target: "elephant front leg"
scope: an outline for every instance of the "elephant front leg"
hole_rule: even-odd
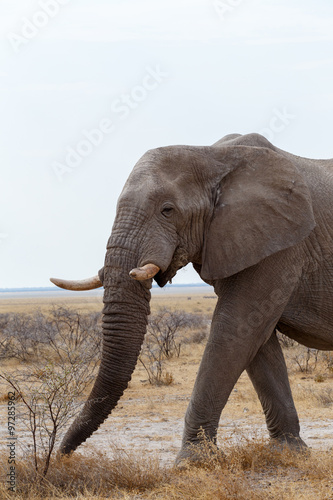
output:
[[[275,325],[275,318],[253,335],[243,335],[235,323],[228,315],[219,313],[220,306],[218,302],[217,311],[214,315],[211,331],[200,366],[191,398],[185,417],[185,424],[181,450],[177,457],[176,464],[186,459],[194,461],[200,460],[200,452],[195,446],[201,444],[203,436],[214,443],[216,442],[216,435],[221,413],[237,380],[256,354],[260,347],[270,335]]]
[[[186,414],[182,448],[177,458],[177,463],[187,458],[198,460],[195,445],[199,445],[203,434],[214,443],[221,413],[235,384],[244,370],[248,368],[260,349],[270,338],[295,286],[300,270],[296,264],[292,267],[287,276],[282,272],[285,265],[284,253],[274,257],[274,261],[268,257],[258,265],[248,269],[236,276],[222,281],[215,287],[219,298],[214,314],[210,334],[200,366],[192,395]],[[298,431],[296,424],[292,431],[296,435]],[[252,372],[256,371],[256,362],[253,363]],[[258,385],[264,386],[265,381],[258,381]],[[259,380],[260,376],[259,372],[255,378]],[[285,430],[292,429],[287,424]],[[273,371],[272,380],[276,376]]]
[[[280,344],[274,332],[270,338],[260,349],[248,367],[247,372],[259,397],[265,415],[267,427],[271,438],[298,450],[303,449],[307,447],[303,440],[299,436],[300,429],[298,416],[294,403],[289,383],[286,365]]]

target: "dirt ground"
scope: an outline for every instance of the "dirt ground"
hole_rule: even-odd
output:
[[[175,417],[170,410],[165,408],[171,405],[184,409],[189,399],[189,396],[166,396],[149,400],[148,406],[145,400],[124,401],[122,407],[111,417],[101,427],[88,442],[81,446],[81,454],[93,447],[103,451],[111,456],[113,447],[130,451],[138,452],[142,449],[155,456],[165,465],[172,465],[180,448],[183,426],[183,417]],[[228,444],[241,441],[243,437],[250,438],[267,437],[267,432],[262,416],[256,415],[244,415],[247,411],[246,407],[240,409],[240,417],[228,415],[221,418],[218,435],[218,446],[223,450],[223,442]],[[308,418],[302,419],[301,425],[302,429],[301,435],[303,439],[311,449],[333,450],[333,419],[328,417],[320,420],[320,421]],[[132,404],[140,407],[149,406],[141,416],[131,415]],[[156,409],[155,406],[164,406],[163,410]]]
[[[181,443],[184,421],[184,416],[190,397],[203,346],[192,347],[180,360],[171,360],[168,369],[173,374],[175,382],[171,385],[163,387],[153,387],[148,384],[142,367],[138,366],[129,388],[112,414],[96,433],[82,446],[81,451],[94,447],[109,454],[114,446],[125,450],[138,451],[142,448],[155,456],[164,464],[171,465],[175,459]],[[218,446],[223,449],[224,443],[228,444],[235,443],[245,437],[259,438],[268,436],[263,413],[251,384],[245,372],[239,380],[230,397],[227,405],[221,417],[218,434]],[[298,399],[300,383],[319,386],[311,378],[305,379],[293,375],[292,384],[295,388],[295,397],[301,423],[301,436],[311,449],[333,450],[333,420],[332,407],[316,407],[313,401],[304,399],[303,391]]]
[[[141,450],[158,457],[162,464],[172,464],[180,447],[185,410],[188,404],[204,346],[200,344],[184,345],[181,356],[167,361],[166,369],[173,376],[173,383],[168,386],[150,386],[144,368],[138,364],[129,387],[112,414],[94,435],[80,447],[80,452],[84,453],[95,448],[111,455],[114,447],[137,452]],[[301,436],[311,449],[333,450],[333,419],[332,404],[320,405],[316,397],[318,391],[327,391],[332,382],[328,377],[321,383],[316,382],[313,374],[297,373],[291,365],[291,383],[301,423]],[[218,434],[218,446],[223,449],[224,443],[234,442],[243,438],[267,436],[263,413],[256,395],[246,374],[243,374],[234,389],[221,418]],[[206,291],[189,294],[188,292],[176,295],[157,295],[153,298],[152,309],[157,310],[162,305],[194,312],[212,314],[216,300],[213,294]],[[12,303],[14,311],[23,310],[27,313],[37,307],[45,308],[51,303],[50,298],[43,302],[39,299],[31,300],[22,299],[22,303]],[[6,408],[4,400],[0,405],[0,441],[3,443],[7,433],[6,424]],[[86,299],[80,304],[81,309],[96,310],[101,307],[101,297],[95,297],[91,300]],[[27,445],[28,441],[28,431],[20,427],[19,436],[19,444]],[[2,306],[1,311],[10,310],[10,301]],[[66,306],[71,300],[76,307],[78,299],[66,299]],[[2,384],[1,395],[7,391]]]

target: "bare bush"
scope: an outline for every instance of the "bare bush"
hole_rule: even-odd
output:
[[[50,346],[50,350],[61,354],[61,363],[56,363],[41,357],[37,364],[29,363],[23,370],[9,373],[0,373],[0,378],[10,385],[20,400],[20,420],[29,431],[32,444],[31,448],[34,467],[37,477],[43,477],[47,474],[51,458],[59,433],[78,412],[81,405],[79,400],[96,376],[95,370],[98,359],[95,352],[93,357],[91,352],[84,353],[82,349],[86,342],[78,343],[74,349],[72,339],[68,340],[63,331],[61,335],[54,337]]]
[[[102,337],[99,313],[94,313],[87,315],[83,315],[79,313],[63,307],[54,307],[51,313],[50,320],[52,328],[46,331],[50,348],[56,353],[60,361],[64,363],[68,362],[74,364],[79,361],[83,361],[87,363],[95,362],[95,365],[99,361],[101,349]]]
[[[155,344],[148,339],[143,345],[139,359],[140,362],[146,371],[148,378],[150,384],[155,385],[169,385],[173,382],[173,378],[172,374],[165,370],[165,357],[162,351],[159,346]]]
[[[181,333],[183,337],[190,330],[201,328],[203,329],[204,323],[203,317],[201,316],[183,311],[172,311],[167,308],[163,308],[155,314],[150,316],[147,331],[147,337],[155,342],[166,358],[170,358],[175,355],[179,358],[182,341]]]
[[[64,307],[54,307],[49,314],[44,314],[40,311],[36,311],[33,315],[14,313],[0,316],[0,358],[15,358],[25,362],[37,359],[49,359],[51,351],[57,357],[58,361],[74,363],[76,357],[82,359],[82,355],[87,362],[94,360],[98,362],[101,345],[101,332],[100,317],[99,313],[81,314]]]
[[[14,357],[22,361],[26,361],[33,356],[38,355],[39,347],[43,337],[43,329],[40,328],[40,316],[35,323],[34,317],[26,314],[18,313],[10,314],[6,325],[2,332],[2,344],[3,348],[1,353],[2,357]]]
[[[0,314],[0,333],[3,333],[3,331],[7,325],[9,320],[9,314],[7,313],[5,314]]]
[[[10,374],[6,373],[0,374],[0,378],[7,382],[15,392],[16,396],[20,398],[20,421],[29,431],[32,444],[30,448],[32,451],[31,455],[36,473],[41,472],[44,477],[48,470],[50,461],[59,432],[78,411],[79,406],[78,399],[94,377],[85,364],[67,367],[58,367],[50,363],[42,366],[29,366],[29,370],[15,372]]]
[[[319,350],[315,349],[307,348],[300,346],[294,353],[291,357],[291,359],[297,366],[299,371],[303,373],[309,373],[315,370],[318,362]]]
[[[173,381],[173,375],[165,370],[165,360],[174,356],[179,357],[180,355],[182,343],[190,343],[193,336],[188,333],[194,331],[197,336],[200,331],[200,339],[204,338],[202,333],[207,331],[207,322],[203,317],[196,314],[187,313],[183,311],[172,311],[167,308],[163,308],[156,313],[150,316],[147,329],[147,334],[140,355],[139,360],[147,372],[149,382],[154,385],[170,385]]]
[[[9,336],[5,333],[10,319],[10,315],[8,314],[1,314],[0,317],[0,359],[2,359],[14,357],[14,351],[13,347],[12,342]]]
[[[100,358],[102,334],[98,314],[81,315],[63,307],[56,307],[47,316],[38,311],[34,315],[16,314],[9,315],[2,333],[4,355],[8,357],[10,347],[12,355],[23,361],[30,360],[21,371],[0,374],[0,378],[10,385],[20,400],[20,420],[30,432],[32,456],[36,477],[44,477],[48,470],[51,458],[59,432],[78,411],[80,406],[79,399],[95,378],[96,367]]]
[[[325,366],[327,370],[330,374],[333,374],[333,353],[331,352],[322,352],[321,355],[321,357],[325,364]]]

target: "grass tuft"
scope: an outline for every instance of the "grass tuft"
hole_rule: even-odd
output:
[[[246,500],[278,500],[283,499],[294,500],[326,498],[333,498],[333,458],[329,453],[297,454],[286,448],[279,451],[263,441],[255,439],[243,439],[238,445],[227,446],[223,455],[212,447],[211,443],[202,446],[203,457],[206,453],[206,460],[198,467],[190,466],[184,469],[162,467],[157,459],[124,451],[115,448],[112,459],[99,452],[94,452],[89,457],[77,453],[59,460],[53,460],[46,478],[33,476],[31,463],[28,458],[18,460],[16,468],[17,480],[17,490],[14,498],[22,499],[29,498],[39,500],[47,498],[76,499],[84,498],[95,499],[109,498],[126,499],[137,499],[142,498],[154,500],[170,499],[175,500],[209,499],[225,500],[229,499]],[[3,454],[0,458],[1,481],[0,492],[0,500],[12,498],[6,490],[5,482],[6,466],[6,458]]]
[[[95,497],[104,498],[119,492],[119,498],[123,498],[122,494],[132,492],[141,493],[160,485],[168,479],[168,471],[160,467],[158,460],[132,454],[122,450],[114,450],[114,455],[112,459],[99,452],[95,452],[89,456],[84,456],[76,452],[70,456],[52,460],[47,477],[44,478],[34,472],[33,465],[29,459],[18,460],[16,467],[17,486],[16,498],[77,498],[79,494],[84,498],[91,498]],[[5,498],[5,486],[0,491],[0,499]],[[0,461],[5,464],[7,460],[4,455]],[[6,471],[0,469],[4,479]],[[6,481],[2,481],[3,486]]]

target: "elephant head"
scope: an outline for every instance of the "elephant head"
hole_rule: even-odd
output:
[[[136,164],[125,185],[118,201],[116,217],[108,243],[104,267],[91,287],[104,285],[103,334],[103,348],[101,364],[94,386],[83,409],[69,429],[61,445],[61,453],[69,453],[89,437],[109,415],[126,388],[136,365],[146,329],[152,278],[162,287],[173,278],[179,269],[191,261],[203,280],[212,284],[257,263],[269,255],[296,244],[308,235],[314,225],[308,189],[297,170],[288,159],[271,148],[222,144],[210,147],[171,146],[148,151]],[[73,289],[85,289],[91,285],[86,283],[73,285]],[[68,288],[71,284],[54,280],[56,284]]]

